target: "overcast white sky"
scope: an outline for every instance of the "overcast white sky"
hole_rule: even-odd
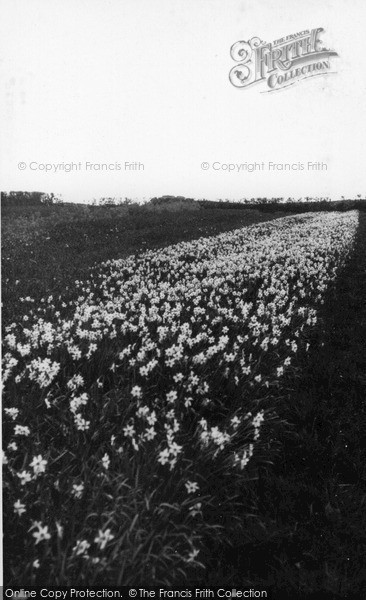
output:
[[[366,193],[366,170],[364,166],[366,77],[365,72],[366,40],[366,3],[361,0],[2,0],[0,50],[2,128],[1,155],[1,189],[52,191],[63,194],[65,200],[84,201],[105,195],[137,197],[171,194],[210,198],[228,197],[329,195],[334,198]],[[238,90],[228,81],[228,74],[234,63],[230,56],[230,47],[235,42],[257,36],[269,42],[290,34],[317,27],[323,27],[322,41],[340,55],[332,61],[333,74],[308,79],[279,92],[265,94],[266,84]],[[323,161],[329,166],[327,171],[229,173],[211,169],[214,161],[222,163]],[[84,161],[95,163],[142,162],[144,171],[85,172]],[[51,173],[29,169],[32,163],[82,163],[82,171]],[[203,160],[211,164],[208,170],[201,170]],[[19,171],[18,162],[26,162],[26,168]]]

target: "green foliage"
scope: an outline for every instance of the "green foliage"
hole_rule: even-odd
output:
[[[210,207],[230,209],[237,211],[242,211],[250,209],[255,209],[261,212],[268,214],[281,212],[287,214],[299,214],[307,212],[342,211],[355,210],[366,210],[366,200],[361,198],[359,194],[358,199],[345,199],[343,196],[341,201],[332,201],[328,198],[315,198],[307,197],[303,200],[302,198],[296,201],[292,198],[285,199],[280,197],[276,198],[269,198],[261,197],[248,199],[243,199],[239,202],[229,201],[215,201],[201,200],[197,201],[202,208],[212,208]]]
[[[20,192],[12,191],[10,192],[1,192],[1,208],[28,207],[33,207],[44,205],[63,204],[62,198],[53,193],[33,192]]]

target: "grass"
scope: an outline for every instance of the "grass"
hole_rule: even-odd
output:
[[[198,471],[206,475],[200,484],[207,494],[200,499],[209,501],[203,524],[199,518],[192,538],[192,517],[188,517],[171,536],[171,526],[182,504],[182,493],[171,479],[172,487],[156,484],[156,475],[142,462],[136,470],[125,458],[114,457],[123,476],[106,486],[98,483],[104,472],[94,455],[114,428],[122,425],[119,397],[108,392],[97,415],[99,396],[96,388],[94,406],[95,427],[89,449],[85,445],[86,437],[76,435],[65,453],[63,431],[70,426],[60,410],[53,422],[43,407],[43,399],[29,406],[29,419],[39,423],[39,428],[54,444],[60,454],[53,468],[55,475],[64,465],[64,479],[80,476],[78,455],[84,455],[85,478],[95,482],[78,506],[55,487],[42,488],[39,501],[32,508],[32,516],[36,521],[42,514],[42,502],[50,502],[66,522],[69,511],[74,513],[65,534],[71,538],[88,511],[90,518],[84,529],[85,538],[92,535],[101,521],[115,532],[121,515],[128,525],[121,532],[109,555],[115,582],[127,584],[137,581],[127,575],[138,564],[140,570],[161,581],[183,583],[187,574],[191,583],[206,587],[216,585],[267,589],[276,598],[362,598],[366,591],[364,560],[366,548],[366,442],[365,375],[366,305],[366,213],[361,213],[354,253],[327,294],[316,327],[307,333],[312,352],[299,351],[293,366],[267,400],[262,397],[262,406],[271,410],[276,402],[276,418],[265,423],[262,445],[253,469],[240,480],[234,480],[224,462],[215,469],[204,463]],[[80,293],[74,281],[85,279],[94,263],[182,240],[187,240],[257,222],[269,217],[253,212],[239,215],[234,211],[206,209],[197,213],[155,213],[76,207],[42,207],[36,216],[25,209],[3,214],[3,274],[4,326],[24,313],[24,305],[18,297],[32,296],[37,307],[42,296],[60,295],[63,301]],[[76,557],[65,574],[64,554],[59,550],[58,561],[51,563],[45,554],[40,570],[33,570],[32,581],[44,582],[50,576],[60,584],[79,577],[84,560]],[[206,549],[198,556],[208,567],[200,576],[195,563],[174,571],[175,553],[202,543]],[[84,570],[84,583],[105,583],[106,564]],[[18,541],[28,536],[26,531],[7,531],[7,545],[13,541],[15,554],[24,552]],[[8,580],[11,572],[20,574],[8,552],[6,567]],[[218,376],[218,390],[230,391]],[[185,501],[188,512],[194,504],[193,497]],[[42,422],[46,413],[48,424]],[[192,466],[197,457],[192,454]]]
[[[235,211],[217,208],[174,212],[167,210],[149,210],[143,207],[106,207],[74,205],[35,206],[5,206],[2,211],[2,271],[3,325],[16,320],[22,315],[23,307],[19,299],[30,296],[37,301],[47,294],[68,296],[72,291],[76,279],[83,279],[88,275],[90,267],[105,260],[124,257],[130,254],[161,247],[181,241],[188,241],[202,236],[213,235],[236,228],[266,221],[283,216],[281,212],[274,215],[263,214],[256,210]]]

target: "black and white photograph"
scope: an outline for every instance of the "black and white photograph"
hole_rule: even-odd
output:
[[[2,597],[64,600],[86,598],[179,599],[365,600],[366,594],[366,106],[366,3],[357,0],[2,0],[0,16],[2,436]]]

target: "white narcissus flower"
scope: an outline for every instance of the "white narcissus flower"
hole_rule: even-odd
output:
[[[4,408],[4,412],[14,420],[16,419],[19,413],[19,409],[13,407],[11,408]]]
[[[90,547],[90,543],[86,540],[78,540],[72,550],[74,554],[78,555],[77,556],[86,554],[88,550]]]
[[[172,403],[177,399],[178,395],[176,391],[174,390],[173,390],[168,393],[167,392],[166,398],[169,403]]]
[[[136,385],[131,390],[131,395],[136,398],[141,398],[142,396],[142,392],[141,387]]]
[[[106,452],[102,458],[102,464],[104,469],[108,470],[110,463],[110,459],[107,453]]]
[[[38,528],[36,532],[35,530],[32,535],[36,540],[35,545],[36,543],[36,545],[42,541],[46,541],[50,539],[52,537],[51,536],[48,530],[48,526],[43,527],[41,523],[37,523]]]
[[[26,505],[24,504],[18,499],[14,504],[14,512],[20,516],[25,512],[26,512]]]
[[[187,481],[185,484],[186,489],[189,494],[191,493],[195,493],[199,488],[199,486],[197,482],[195,482]]]
[[[158,462],[163,465],[165,465],[169,460],[169,450],[170,449],[166,448],[160,452],[159,455]]]
[[[41,455],[37,455],[39,456],[35,456],[30,464],[31,467],[33,467],[34,474],[37,475],[43,473],[46,469],[47,461],[43,459]]]
[[[234,428],[235,429],[239,426],[241,422],[237,415],[233,417],[230,422],[231,422],[231,424]]]
[[[157,434],[155,430],[154,431],[154,427],[150,427],[145,430],[145,434],[144,435],[146,440],[150,441],[154,439],[154,438]]]
[[[17,473],[17,476],[20,478],[21,482],[20,480],[21,485],[26,485],[26,483],[29,483],[32,479],[31,473],[30,473],[27,471],[23,470],[21,473]]]
[[[200,551],[197,549],[193,548],[191,552],[189,554],[187,560],[186,558],[186,562],[191,563],[189,562],[194,562]]]
[[[84,484],[82,483],[80,484],[73,484],[72,489],[72,494],[73,494],[75,498],[80,499],[82,496],[84,489]]]
[[[133,437],[135,433],[135,430],[133,426],[132,425],[128,425],[123,428],[124,434],[127,437]]]
[[[99,535],[95,537],[94,542],[99,546],[100,550],[103,550],[109,541],[111,541],[115,536],[111,534],[111,530],[110,529],[106,529],[105,531],[99,529],[98,534]]]
[[[57,534],[60,539],[64,538],[63,537],[64,528],[63,527],[57,520],[55,523],[57,531]]]
[[[201,513],[202,504],[203,503],[199,502],[189,508],[190,514],[193,517]]]
[[[29,427],[26,426],[16,425],[14,429],[14,434],[16,435],[20,435],[29,436],[30,432],[30,431]]]

